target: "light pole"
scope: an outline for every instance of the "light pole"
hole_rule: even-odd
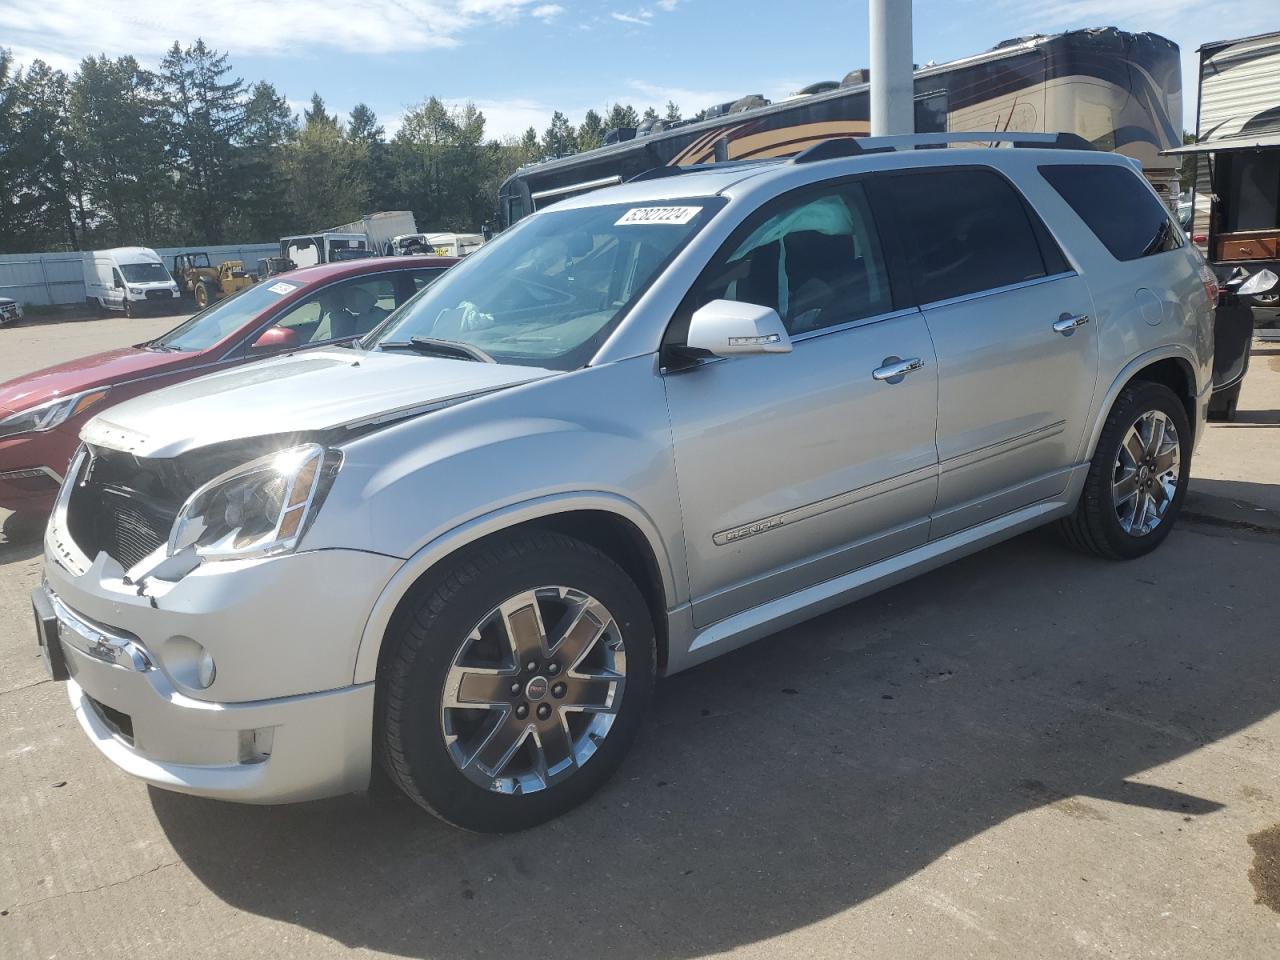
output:
[[[908,134],[914,133],[912,22],[911,0],[869,0],[870,68],[870,132],[872,136]]]

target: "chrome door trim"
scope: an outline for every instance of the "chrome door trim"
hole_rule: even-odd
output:
[[[921,310],[928,310],[973,301],[1008,292],[1080,276],[1075,269],[1050,275],[1031,279],[941,300],[927,302],[920,305]]]
[[[715,533],[711,539],[718,546],[723,546],[797,522],[813,518],[837,509],[901,488],[919,481],[934,478],[939,470],[935,463],[861,487],[793,508],[777,514]]]
[[[1065,430],[1066,420],[1061,420],[951,457],[940,462],[939,466],[942,473],[972,465],[993,457],[1007,453],[1060,434]]]

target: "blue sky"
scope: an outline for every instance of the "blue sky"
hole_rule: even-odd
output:
[[[243,0],[0,0],[0,42],[12,48],[21,62],[37,56],[66,69],[90,53],[131,54],[153,66],[173,40],[192,41],[195,23],[207,42],[230,53],[236,72],[247,80],[268,79],[300,109],[316,89],[338,113],[364,100],[393,131],[405,109],[433,94],[451,102],[474,101],[486,113],[490,135],[514,135],[533,123],[541,132],[554,108],[564,110],[576,124],[585,110],[621,100],[639,108],[673,99],[687,112],[751,92],[775,98],[819,79],[835,79],[867,62],[867,4],[787,0],[651,0],[610,4],[576,0]],[[1111,25],[1161,33],[1182,46],[1187,126],[1194,122],[1194,51],[1201,43],[1280,28],[1280,0],[918,0],[914,5],[915,61],[944,61],[980,51],[1007,37],[1079,27]]]

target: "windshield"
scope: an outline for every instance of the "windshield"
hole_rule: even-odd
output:
[[[120,264],[120,270],[127,282],[134,283],[161,281],[168,282],[171,278],[162,264],[153,262]]]
[[[179,351],[201,351],[213,345],[256,317],[282,298],[297,289],[302,284],[282,280],[273,282],[256,284],[212,305],[149,344],[151,348]]]
[[[460,342],[476,347],[499,362],[568,370],[584,365],[672,258],[724,203],[716,198],[680,199],[679,205],[619,204],[553,211],[530,218],[464,260],[406,304],[364,344],[367,348],[411,342],[413,336]]]

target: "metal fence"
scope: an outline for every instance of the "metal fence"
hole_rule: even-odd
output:
[[[83,304],[86,299],[82,261],[83,254],[78,252],[0,255],[0,296],[12,298],[27,306],[38,305],[42,306]],[[167,267],[171,266],[171,259],[175,254],[192,251],[208,252],[212,264],[217,265],[228,260],[242,260],[250,271],[256,269],[258,260],[278,254],[278,244],[257,244],[154,248]]]

